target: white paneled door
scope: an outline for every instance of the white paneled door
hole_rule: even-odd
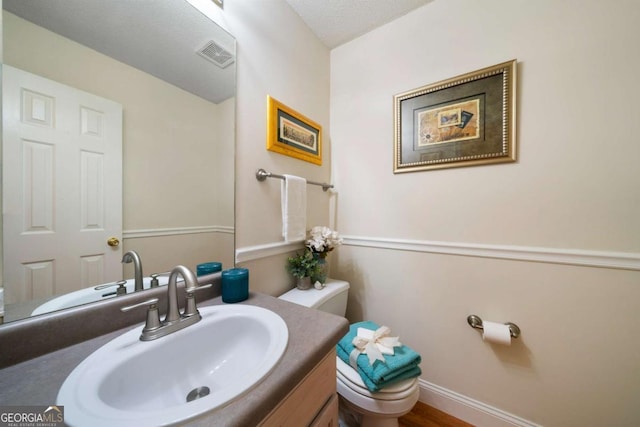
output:
[[[122,279],[121,245],[111,246],[107,243],[111,237],[122,240],[122,106],[114,102],[3,64],[2,68],[3,114],[3,250],[5,302],[10,303],[43,298],[76,290],[88,286]]]

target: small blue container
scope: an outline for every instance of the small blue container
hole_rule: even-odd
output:
[[[226,303],[234,303],[243,301],[248,298],[249,278],[249,270],[244,268],[234,268],[222,271],[222,301]]]
[[[222,270],[222,263],[218,262],[209,262],[205,263],[202,263],[197,265],[197,276],[201,276],[214,273],[219,272]]]

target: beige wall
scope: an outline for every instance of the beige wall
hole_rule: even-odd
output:
[[[298,15],[283,1],[226,1],[222,11],[210,2],[202,2],[202,8],[217,22],[231,33],[237,39],[238,67],[236,159],[236,246],[240,251],[253,252],[256,247],[271,245],[276,247],[275,254],[267,256],[259,254],[240,264],[251,271],[251,289],[276,295],[288,289],[293,282],[285,268],[288,246],[278,247],[283,241],[281,234],[280,180],[270,179],[261,183],[256,180],[255,171],[260,168],[278,174],[294,174],[316,181],[329,181],[331,148],[329,121],[329,52],[303,23]],[[320,124],[324,130],[323,165],[319,166],[266,150],[266,128],[267,94]],[[329,220],[330,193],[322,193],[321,187],[308,187],[308,226],[327,224]]]
[[[235,188],[234,184],[235,170],[235,106],[236,102],[235,97],[222,102],[216,106],[215,117],[217,121],[215,134],[216,140],[214,146],[216,150],[211,164],[207,163],[206,168],[208,177],[207,182],[216,187],[215,204],[215,223],[227,227],[234,227],[235,221],[234,211],[235,207]]]
[[[337,228],[347,237],[346,244],[332,255],[333,275],[351,281],[349,320],[371,319],[388,326],[423,356],[422,386],[430,390],[444,390],[452,402],[477,402],[544,426],[632,426],[640,424],[640,342],[634,338],[640,304],[640,174],[637,164],[640,148],[631,126],[640,94],[640,62],[635,41],[640,39],[640,3],[631,1],[605,2],[587,1],[451,0],[434,2],[331,52],[331,119],[334,179],[338,190]],[[519,159],[517,163],[393,175],[393,95],[514,58],[518,60],[518,127]],[[488,320],[517,323],[523,334],[510,348],[488,345],[465,321],[470,313]],[[631,269],[597,267],[610,259]]]
[[[637,425],[640,421],[637,405],[640,344],[633,338],[640,304],[639,271],[567,264],[565,255],[628,256],[637,265],[640,206],[636,161],[640,153],[626,119],[633,116],[640,62],[634,50],[640,9],[636,3],[552,2],[446,0],[435,2],[329,53],[283,1],[226,1],[224,11],[214,10],[215,19],[238,40],[236,207],[237,246],[241,249],[280,243],[279,181],[256,182],[254,172],[261,167],[276,173],[290,173],[337,184],[337,197],[309,188],[309,226],[335,221],[348,242],[331,256],[334,276],[351,281],[349,319],[370,318],[389,327],[424,356],[422,381],[545,426]],[[393,94],[513,58],[519,59],[518,115],[520,160],[514,164],[392,175],[392,98]],[[325,164],[321,167],[265,151],[267,93],[323,125],[325,133]],[[285,253],[244,262],[251,271],[251,289],[276,294],[288,287],[284,264]],[[473,312],[488,320],[516,322],[524,331],[511,348],[486,345],[464,319]],[[498,248],[521,257],[514,260],[491,256]],[[542,252],[548,255],[542,262],[529,261]],[[469,255],[464,247],[485,248]]]
[[[233,199],[233,157],[233,120],[235,100],[231,99],[216,105],[156,78],[30,23],[8,12],[3,12],[4,60],[7,64],[115,101],[123,105],[123,228],[125,235],[145,230],[144,237],[128,238],[123,242],[123,250],[137,250],[141,255],[145,274],[169,270],[178,263],[194,268],[198,262],[225,259],[224,267],[233,267]],[[162,231],[168,229],[179,230],[192,227],[211,228],[224,231],[167,236]],[[124,277],[133,277],[133,266],[125,266]],[[229,201],[219,204],[215,202],[224,197]]]

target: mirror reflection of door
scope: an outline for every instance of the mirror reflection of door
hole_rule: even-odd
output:
[[[109,246],[108,241],[112,236],[121,239],[122,227],[122,106],[114,102],[4,64],[2,82],[3,100],[3,182],[15,183],[3,192],[4,279],[6,304],[44,298],[119,279],[122,246]]]

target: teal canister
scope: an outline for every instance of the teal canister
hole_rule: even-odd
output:
[[[218,262],[205,262],[207,263],[202,263],[197,265],[197,270],[196,272],[197,276],[201,276],[218,272],[222,271],[222,263]]]
[[[249,278],[249,270],[244,268],[234,268],[222,271],[222,301],[226,303],[235,303],[243,301],[248,298]]]

